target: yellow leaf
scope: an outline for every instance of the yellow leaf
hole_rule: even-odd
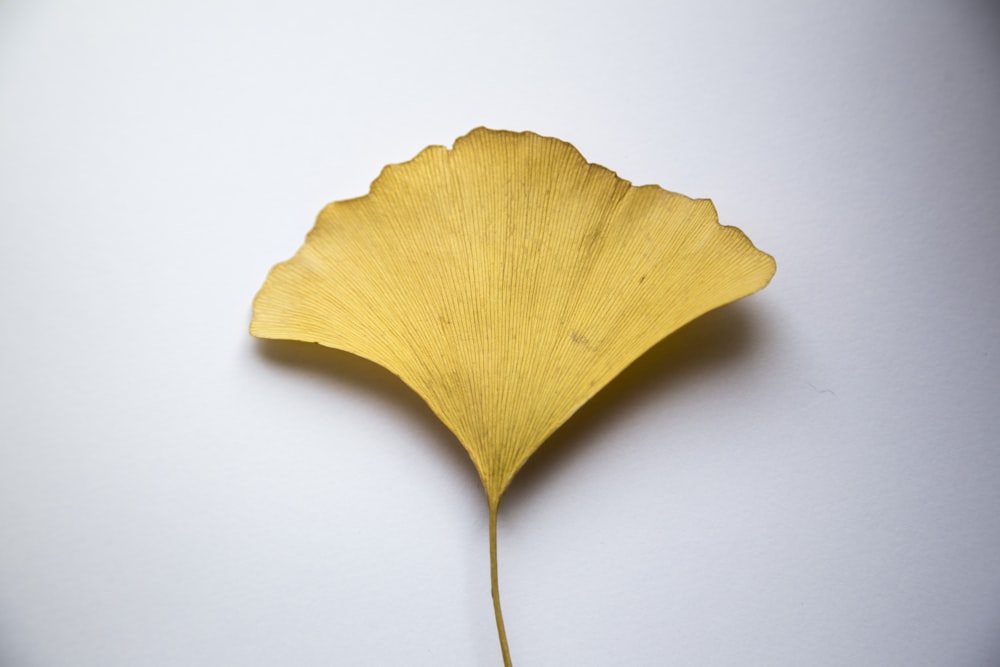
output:
[[[505,664],[511,664],[500,614],[496,572],[496,511],[509,481],[544,440],[594,394],[653,345],[699,315],[763,288],[775,272],[774,258],[756,249],[739,228],[719,225],[714,205],[653,186],[634,186],[602,166],[590,164],[568,143],[536,134],[478,129],[455,141],[454,147],[430,146],[408,162],[385,167],[366,196],[328,204],[295,257],[274,267],[256,298],[251,333],[257,337],[315,342],[365,357],[393,371],[426,401],[466,448],[482,480],[489,506],[493,595]]]

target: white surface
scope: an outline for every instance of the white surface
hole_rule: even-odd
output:
[[[466,455],[417,398],[389,374],[365,362],[303,345],[255,343],[246,332],[252,298],[271,264],[291,256],[325,202],[363,194],[381,167],[483,125],[558,135],[628,179],[714,199],[724,223],[738,225],[778,260],[778,275],[764,292],[694,323],[646,357],[567,425],[513,485],[500,514],[501,585],[515,665],[991,666],[1000,664],[1000,262],[1000,10],[991,2],[501,3],[173,2],[1,0],[0,22],[0,662],[4,667],[349,665],[496,666],[500,664],[489,596],[485,505]]]

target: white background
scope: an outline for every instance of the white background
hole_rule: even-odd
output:
[[[569,422],[522,472],[500,508],[501,584],[514,662],[519,667],[638,665],[1000,666],[1000,7],[987,0],[848,2],[313,2],[0,0],[0,665],[7,667],[500,665],[488,588],[487,509],[472,467],[454,438],[395,376],[367,362],[309,345],[255,342],[247,333],[251,300],[271,265],[292,255],[325,202],[362,195],[384,164],[408,159],[427,144],[446,144],[478,125],[558,135],[624,178],[714,200],[724,223],[738,225],[779,263],[767,290],[698,320],[649,353]]]

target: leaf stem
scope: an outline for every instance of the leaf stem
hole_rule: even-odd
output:
[[[498,503],[490,501],[489,506],[489,529],[491,586],[494,609],[499,640],[504,663],[504,667],[512,667],[512,663],[505,630],[500,601],[498,576],[497,541],[497,515]]]

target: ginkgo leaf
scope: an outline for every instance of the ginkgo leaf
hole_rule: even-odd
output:
[[[713,204],[649,185],[637,187],[602,166],[588,163],[571,144],[536,134],[478,129],[456,140],[453,149],[431,145],[407,163],[386,166],[366,196],[328,204],[295,257],[274,267],[256,298],[251,333],[257,337],[315,342],[365,357],[391,370],[418,393],[466,448],[482,480],[489,505],[493,594],[505,664],[510,664],[497,592],[495,523],[498,504],[511,479],[543,441],[593,395],[653,345],[694,318],[764,287],[775,272],[774,258],[756,248],[738,228],[720,225]]]

